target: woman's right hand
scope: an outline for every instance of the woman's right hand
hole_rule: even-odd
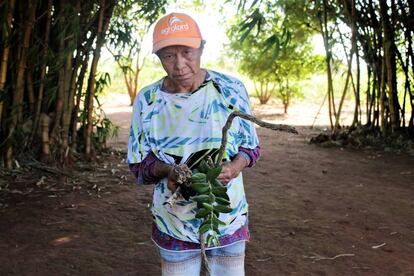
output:
[[[167,186],[168,188],[172,193],[173,191],[174,193],[178,186],[177,181],[177,176],[175,172],[174,171],[174,166],[171,166],[171,169],[168,175],[167,179],[168,177]]]
[[[188,166],[185,164],[182,164],[178,165],[171,165],[168,175],[167,179],[168,178],[167,186],[172,192],[176,192],[175,191],[179,185],[187,181],[188,178],[191,177],[192,173]]]

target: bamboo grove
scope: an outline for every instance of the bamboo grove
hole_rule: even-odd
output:
[[[406,0],[393,1],[379,0],[360,1],[352,0],[342,0],[332,3],[328,0],[323,0],[320,6],[316,5],[320,31],[324,39],[325,46],[328,83],[328,94],[331,123],[335,128],[339,128],[339,118],[344,100],[349,86],[354,95],[355,103],[353,126],[359,126],[362,122],[362,112],[364,109],[366,127],[379,128],[385,134],[400,129],[404,129],[414,132],[414,61],[413,45],[414,25],[414,2]],[[332,32],[338,32],[340,39],[340,43],[345,44],[344,40],[348,39],[349,49],[347,53],[347,61],[348,67],[344,89],[336,106],[331,76],[332,48],[333,43],[329,40],[333,36]],[[361,58],[365,63],[368,76],[366,90],[362,92],[361,75]],[[343,35],[338,27],[338,22],[342,22],[348,25],[351,31],[347,36]],[[333,27],[328,27],[328,21],[334,22]],[[364,97],[365,106],[362,106],[362,97]],[[333,116],[336,123],[331,122]],[[411,110],[407,116],[407,110]]]
[[[110,121],[102,117],[97,107],[97,95],[107,81],[107,77],[98,74],[97,70],[101,49],[110,35],[113,40],[120,39],[126,46],[125,32],[128,32],[129,23],[125,15],[135,9],[135,16],[145,16],[149,20],[155,20],[166,1],[95,0],[91,1],[73,0],[7,0],[0,3],[0,54],[1,58],[0,73],[0,149],[4,167],[12,168],[15,159],[22,155],[30,154],[33,158],[61,163],[67,162],[75,153],[85,153],[88,157],[93,156],[96,147],[100,143],[94,143],[102,130],[111,126]]]
[[[373,130],[378,130],[384,135],[398,131],[414,133],[414,59],[413,46],[414,24],[414,2],[409,0],[320,0],[308,1],[304,0],[252,1],[238,0],[239,9],[249,14],[241,27],[242,37],[248,35],[257,35],[252,31],[256,26],[259,33],[264,25],[277,19],[285,25],[293,21],[301,21],[302,25],[307,27],[307,35],[317,34],[323,37],[325,52],[325,70],[327,77],[327,95],[329,107],[329,115],[331,127],[334,132],[342,127],[340,118],[343,105],[348,93],[352,93],[355,103],[353,127],[363,126]],[[343,49],[346,59],[345,87],[339,87],[334,81],[335,66],[339,62],[334,51],[335,47]],[[366,66],[367,78],[362,78],[362,66]],[[267,42],[275,41],[274,37],[282,34],[277,33],[268,38]],[[265,14],[274,14],[275,18],[266,18]],[[276,16],[280,13],[284,15],[282,19]],[[263,45],[263,49],[269,49],[269,45]]]

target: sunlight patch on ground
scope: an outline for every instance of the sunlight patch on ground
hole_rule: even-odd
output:
[[[275,123],[280,123],[298,126],[305,126],[326,127],[330,125],[328,109],[326,101],[321,109],[322,100],[319,101],[321,102],[305,100],[294,102],[288,109],[288,113],[284,114],[283,106],[280,102],[280,100],[274,99],[269,100],[268,104],[261,106],[257,98],[251,98],[253,113],[257,116],[268,122]],[[340,121],[342,125],[349,125],[352,123],[353,115],[353,103],[346,103],[344,106]],[[320,108],[320,112],[318,112]]]

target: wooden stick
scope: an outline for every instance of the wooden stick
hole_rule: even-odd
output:
[[[218,157],[216,164],[216,166],[220,166],[221,165],[227,142],[227,133],[231,125],[234,118],[238,116],[239,117],[253,122],[257,124],[262,127],[277,131],[289,132],[290,133],[298,134],[297,130],[293,127],[287,125],[279,124],[274,124],[266,122],[263,121],[253,116],[242,112],[236,111],[234,111],[229,115],[225,125],[224,126],[222,130],[222,139]]]
[[[350,254],[344,253],[346,254],[339,254],[335,256],[331,257],[326,257],[316,254],[313,256],[302,256],[305,258],[313,259],[312,263],[313,262],[314,262],[322,260],[334,260],[341,257],[352,257],[356,255],[354,254]]]
[[[207,275],[210,276],[211,274],[211,270],[208,263],[207,254],[206,256],[205,242],[203,234],[200,233],[199,237],[200,239],[200,245],[203,261],[204,266],[207,271]]]

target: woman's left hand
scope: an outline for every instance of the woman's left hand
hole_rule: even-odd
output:
[[[230,162],[231,163],[226,163],[222,164],[222,170],[217,179],[218,180],[225,185],[227,185],[232,179],[237,177],[239,174],[241,170],[239,170]]]
[[[227,185],[232,179],[237,177],[243,169],[249,165],[249,161],[239,154],[231,161],[232,162],[222,164],[222,170],[217,179],[225,185]]]

